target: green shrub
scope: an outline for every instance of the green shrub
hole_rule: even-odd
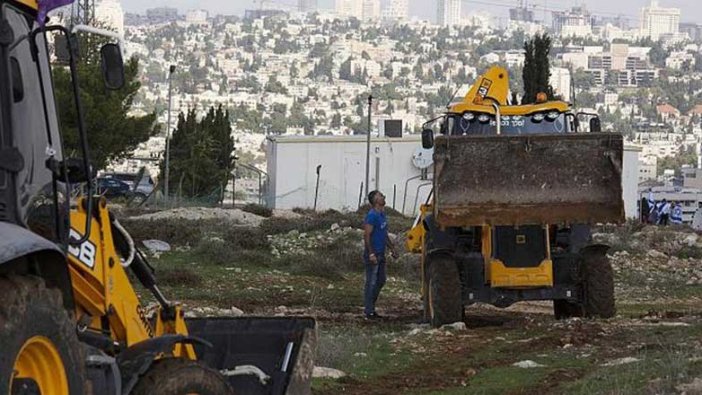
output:
[[[180,268],[176,269],[159,269],[156,274],[159,283],[168,286],[189,286],[189,287],[201,285],[203,281],[202,277],[196,272],[187,268]]]
[[[223,224],[223,222],[216,219],[206,220],[187,220],[175,218],[168,218],[164,219],[143,220],[137,219],[123,219],[120,222],[139,245],[143,240],[154,239],[161,240],[175,246],[194,245],[198,243],[205,234],[221,232],[232,225]]]
[[[236,235],[236,239],[213,237],[201,240],[193,249],[193,253],[202,258],[205,263],[219,265],[236,265],[259,264],[267,264],[271,259],[268,243],[266,239],[262,238],[258,235],[246,237],[244,233],[238,233],[230,232],[229,236]]]
[[[276,217],[269,218],[263,221],[260,228],[263,233],[267,235],[271,235],[285,233],[296,230],[302,233],[316,231],[329,230],[333,224],[337,224],[342,227],[350,226],[357,228],[362,227],[363,219],[358,213],[343,213],[333,210],[329,210],[323,212],[307,215],[297,219],[276,218]]]
[[[341,238],[328,245],[314,249],[308,254],[294,254],[284,255],[276,260],[275,265],[286,267],[291,273],[309,275],[334,280],[341,279],[345,273],[361,271],[363,269],[362,250],[355,241],[348,238]]]
[[[237,249],[269,249],[269,244],[265,234],[260,229],[247,226],[229,226],[224,229],[222,233],[222,239],[227,243],[230,248]]]

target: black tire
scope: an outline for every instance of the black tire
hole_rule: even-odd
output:
[[[141,205],[146,201],[147,197],[145,194],[141,193],[138,192],[133,195],[132,196],[129,203],[132,205],[136,206],[140,206]]]
[[[614,281],[613,270],[609,259],[605,254],[597,253],[586,253],[583,257],[583,265],[581,270],[584,292],[583,308],[585,316],[590,317],[609,318],[613,317],[616,313],[614,294]]]
[[[581,303],[564,300],[554,300],[553,303],[554,311],[554,315],[557,320],[570,318],[575,317],[584,317],[584,311],[583,306]]]
[[[432,327],[439,327],[442,325],[462,321],[463,315],[463,307],[461,293],[461,284],[458,269],[453,259],[444,255],[437,255],[429,258],[428,263],[428,298],[427,303],[429,320]]]
[[[76,333],[76,324],[69,312],[63,307],[62,294],[58,289],[47,288],[43,280],[34,276],[9,276],[0,278],[0,288],[3,298],[0,308],[0,365],[0,394],[9,394],[13,392],[9,386],[15,362],[22,347],[29,339],[40,336],[49,340],[59,355],[64,366],[69,393],[78,395],[86,393],[86,378],[83,352]]]
[[[199,362],[181,358],[166,358],[155,362],[138,382],[132,392],[133,395],[183,395],[194,393],[201,395],[225,395],[234,393],[226,378],[216,371]]]
[[[422,291],[422,323],[429,323],[431,318],[430,317],[429,308],[428,285],[429,287],[428,274],[427,276],[428,270],[427,266],[428,264],[426,252],[427,248],[426,242],[422,252],[422,263],[421,267],[423,268],[422,277],[423,285],[424,289]]]

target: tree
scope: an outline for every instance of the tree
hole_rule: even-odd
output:
[[[216,109],[211,107],[205,117],[198,121],[194,110],[189,110],[187,114],[179,114],[177,126],[171,141],[170,162],[170,172],[169,194],[189,197],[208,197],[213,201],[221,201],[223,191],[233,168],[232,156],[234,149],[234,141],[229,120],[229,113],[220,106]],[[163,175],[165,164],[162,160],[161,167]]]
[[[577,89],[588,90],[595,85],[594,75],[585,71],[583,68],[579,68],[573,72],[573,84]]]
[[[287,94],[288,92],[287,88],[280,82],[277,79],[274,75],[271,75],[265,86],[264,90],[267,92],[274,93]]]
[[[99,48],[102,42],[87,40],[80,45],[85,51],[77,65],[85,123],[90,149],[90,161],[96,169],[102,169],[111,161],[127,157],[139,144],[147,140],[159,130],[155,127],[156,113],[143,116],[129,116],[135,97],[140,88],[138,60],[134,57],[128,60],[125,65],[125,85],[121,89],[112,91],[105,88],[99,59]],[[69,154],[80,152],[80,142],[78,134],[78,120],[74,103],[69,70],[65,68],[55,68],[53,72],[56,100],[61,127],[64,148]]]
[[[581,107],[590,108],[594,108],[596,103],[596,98],[593,94],[588,91],[582,91],[577,94],[576,98],[576,102],[579,108]]]
[[[332,115],[331,125],[330,123],[331,128],[337,128],[341,127],[342,118],[339,112],[335,112],[333,116]]]
[[[353,71],[351,65],[352,67],[352,57],[348,57],[344,62],[342,62],[339,68],[339,78],[344,80],[351,81],[352,79]]]
[[[551,49],[551,38],[545,33],[541,35],[537,34],[530,40],[524,42],[525,57],[525,61],[522,73],[524,88],[524,94],[522,98],[522,104],[535,103],[537,93],[544,92],[549,100],[554,99],[553,90],[549,83],[550,75],[549,53]]]

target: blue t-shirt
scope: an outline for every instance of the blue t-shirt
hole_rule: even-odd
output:
[[[368,213],[365,219],[365,224],[373,225],[373,231],[372,229],[370,240],[372,247],[374,253],[379,256],[383,256],[385,252],[386,242],[388,233],[386,216],[384,212],[378,211],[372,208]]]

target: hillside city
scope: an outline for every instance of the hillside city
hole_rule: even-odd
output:
[[[375,130],[382,119],[400,119],[405,133],[417,133],[425,121],[442,112],[451,100],[464,94],[474,80],[493,63],[508,68],[512,92],[520,92],[525,39],[541,32],[552,36],[551,83],[557,96],[574,104],[577,111],[599,112],[605,129],[623,132],[630,146],[639,147],[639,182],[643,188],[702,187],[694,183],[696,159],[702,137],[702,25],[680,22],[681,9],[668,8],[654,0],[639,10],[640,18],[600,15],[582,5],[551,12],[549,25],[538,19],[542,13],[525,2],[510,10],[508,22],[489,14],[464,12],[458,0],[439,0],[436,21],[408,17],[407,0],[393,0],[383,9],[379,0],[337,0],[333,10],[317,9],[315,1],[301,0],[297,7],[277,6],[274,1],[248,11],[244,16],[210,15],[204,10],[188,10],[184,15],[174,8],[153,8],[142,14],[123,13],[118,0],[104,0],[96,6],[96,15],[125,36],[127,55],[139,58],[142,87],[135,100],[134,113],[157,113],[162,132],[137,148],[132,158],[112,164],[112,170],[133,172],[145,165],[155,174],[164,151],[170,66],[176,66],[171,81],[173,90],[172,117],[191,109],[202,115],[211,106],[221,105],[229,111],[240,160],[265,170],[263,143],[269,135],[345,135],[367,133],[367,96],[373,94],[372,126]]]

